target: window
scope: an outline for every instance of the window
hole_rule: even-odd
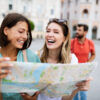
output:
[[[72,31],[73,29],[73,33],[72,38],[74,38],[76,34],[76,27],[78,26],[74,25]]]
[[[2,13],[2,17],[4,18],[5,17],[5,13]]]
[[[43,31],[43,22],[39,21],[37,27],[38,32],[39,31]]]
[[[8,0],[9,4],[12,4],[13,0],[9,0],[9,2]]]
[[[70,6],[71,0],[68,0],[68,8]]]
[[[78,4],[78,0],[75,0],[75,4],[77,5]]]
[[[96,12],[95,10],[95,18],[97,18],[98,14],[97,10]]]
[[[68,11],[67,14],[67,19],[69,20],[70,15]]]
[[[73,26],[73,31],[76,31],[76,25]]]
[[[77,16],[77,11],[74,12],[75,16]]]
[[[87,18],[89,13],[88,14],[88,10],[86,9],[84,9],[82,13],[84,18]]]
[[[42,5],[38,5],[36,9],[37,11],[37,15],[40,16],[43,14],[43,9]]]
[[[51,9],[51,13],[50,11],[51,15],[54,15],[54,9]]]
[[[24,13],[27,12],[27,7],[25,6],[24,5],[23,10]]]
[[[98,5],[99,1],[100,0],[96,0],[96,5]]]
[[[92,29],[92,39],[96,39],[97,35],[97,29],[98,31],[97,26],[94,26]]]
[[[85,10],[84,8],[83,13],[88,14],[88,10],[86,8]]]
[[[13,9],[13,5],[11,4],[9,4],[9,10],[12,10]]]

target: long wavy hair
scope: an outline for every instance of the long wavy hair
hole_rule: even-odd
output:
[[[58,21],[61,19],[52,19],[54,20],[50,21],[49,22],[47,25],[48,28],[48,25],[52,23],[56,23],[56,24],[60,25],[61,29],[62,28],[64,36],[65,36],[65,40],[63,44],[62,43],[62,47],[59,55],[59,62],[57,63],[70,63],[71,61],[71,53],[70,48],[71,44],[70,31],[68,26],[68,22],[66,21]],[[42,53],[40,57],[41,62],[45,62],[46,64],[47,60],[49,51],[46,45],[46,41],[43,47],[40,51],[40,53],[42,49]]]

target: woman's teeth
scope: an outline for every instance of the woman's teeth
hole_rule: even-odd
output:
[[[17,41],[20,43],[24,43],[24,41]]]
[[[52,40],[48,40],[48,43],[54,43],[56,41]]]

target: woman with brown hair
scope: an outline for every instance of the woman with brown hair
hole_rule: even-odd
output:
[[[20,14],[16,13],[11,13],[7,15],[4,19],[1,25],[0,30],[0,48],[1,46],[0,51],[0,82],[2,79],[2,83],[4,79],[10,72],[11,74],[10,67],[14,67],[13,66],[12,64],[4,63],[6,61],[12,61],[25,62],[24,55],[25,52],[23,51],[26,51],[26,54],[28,62],[40,62],[40,61],[37,55],[35,55],[32,51],[28,49],[32,41],[32,36],[31,31],[30,24],[27,18]],[[3,93],[2,92],[2,88],[0,92],[3,94],[0,95],[0,100],[30,100],[34,100],[36,97],[33,96],[35,95],[31,96],[27,95],[29,94],[23,95],[25,94],[15,93]]]

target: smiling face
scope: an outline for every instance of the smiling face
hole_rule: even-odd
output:
[[[7,37],[10,42],[9,45],[10,45],[15,48],[22,49],[23,46],[28,37],[27,34],[28,36],[28,26],[26,22],[24,21],[18,21],[20,22],[16,22],[18,23],[14,26],[10,28],[6,27],[4,29],[4,33]]]
[[[64,34],[63,36],[63,31],[60,25],[56,23],[53,22],[49,24],[46,30],[46,33],[45,38],[47,47],[50,51],[50,48],[52,50],[56,50],[60,49],[65,39]]]

